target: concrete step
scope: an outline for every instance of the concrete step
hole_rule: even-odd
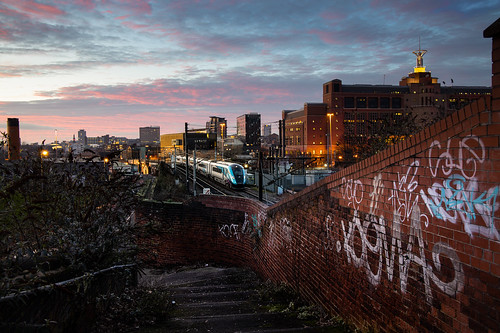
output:
[[[284,332],[301,332],[310,329],[296,320],[284,317],[282,314],[274,313],[243,313],[239,314],[232,314],[208,316],[177,317],[170,320],[164,325],[165,331],[172,332],[187,332],[191,331],[210,332],[266,332],[278,328]]]
[[[151,272],[140,284],[167,288],[171,294],[171,298],[175,303],[175,307],[170,316],[164,323],[156,327],[152,327],[139,331],[144,333],[169,332],[275,332],[311,332],[326,333],[343,331],[325,327],[310,327],[309,323],[287,316],[282,313],[269,313],[259,304],[257,295],[260,282],[256,275],[250,270],[239,268],[224,268],[207,266],[184,269],[174,272]]]

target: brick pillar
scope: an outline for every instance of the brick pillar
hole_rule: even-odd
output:
[[[500,111],[500,18],[483,31],[483,36],[486,38],[492,38],[492,111]]]

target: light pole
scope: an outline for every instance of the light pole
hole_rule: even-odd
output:
[[[224,159],[224,131],[225,123],[221,123],[220,125],[221,129],[222,144],[221,151],[221,158],[223,162]]]
[[[328,113],[327,115],[329,118],[329,130],[328,141],[329,139],[328,146],[328,152],[327,150],[328,158],[328,169],[330,169],[330,160],[331,162],[330,155],[330,150],[332,146],[332,139],[331,122],[331,117],[335,114],[331,113]],[[332,162],[335,163],[335,161]]]

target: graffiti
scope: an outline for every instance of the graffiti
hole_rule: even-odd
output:
[[[453,280],[449,281],[443,281],[434,272],[431,265],[427,264],[425,256],[425,249],[420,220],[421,216],[419,206],[414,206],[410,217],[411,225],[406,250],[403,249],[403,243],[401,231],[401,217],[395,209],[392,228],[392,243],[388,245],[385,218],[367,214],[362,223],[359,211],[354,212],[353,219],[347,224],[341,220],[341,227],[344,239],[344,250],[347,256],[348,263],[352,263],[356,267],[365,269],[369,280],[375,286],[379,284],[382,276],[384,261],[386,267],[387,277],[389,281],[393,280],[396,267],[396,260],[399,271],[400,289],[405,294],[407,287],[409,270],[412,263],[420,267],[427,301],[432,303],[431,281],[447,295],[454,296],[456,292],[463,290],[464,280],[463,268],[456,252],[450,247],[443,243],[436,243],[432,250],[433,264],[438,272],[441,268],[440,255],[445,255],[452,262],[455,273]],[[354,247],[354,238],[358,232],[361,243],[361,253],[357,255]],[[368,259],[368,251],[379,257],[375,266],[370,263]],[[368,233],[369,227],[373,229],[376,235],[374,244],[368,240]],[[326,223],[332,222],[330,217]]]
[[[281,246],[285,248],[290,247],[293,239],[292,226],[291,222],[285,217],[276,221],[272,220],[269,227],[269,240],[271,247],[277,248]]]
[[[500,235],[494,224],[494,215],[499,206],[497,202],[497,198],[499,190],[499,186],[493,187],[486,191],[482,192],[478,191],[479,186],[476,179],[470,179],[468,183],[464,176],[457,174],[453,174],[441,184],[435,183],[427,191],[428,197],[422,188],[421,193],[422,198],[432,216],[455,224],[459,221],[463,222],[465,232],[473,238],[473,234],[479,234],[483,236],[496,239],[500,239]],[[478,214],[484,222],[485,226],[473,223],[477,220]]]
[[[373,190],[369,195],[371,199],[370,204],[370,214],[374,214],[378,207],[379,200],[379,196],[380,196],[383,190],[382,179],[382,174],[379,173],[378,175],[374,177],[373,182]]]
[[[419,165],[419,161],[414,161],[407,170],[406,174],[402,175],[398,172],[398,182],[394,181],[392,190],[390,192],[389,202],[391,202],[393,207],[402,218],[403,222],[409,218],[414,206],[417,204],[419,196],[413,193],[418,184],[416,180]]]
[[[359,205],[363,199],[363,192],[364,188],[362,182],[359,180],[351,180],[353,179],[346,180],[344,177],[342,180],[343,189],[342,193],[342,197],[348,201],[348,206],[351,206],[356,209],[359,209]]]
[[[241,234],[242,234],[239,230],[239,225],[235,224],[227,224],[219,227],[219,231],[223,237],[228,238],[235,238],[236,240],[240,240],[241,238]]]
[[[472,135],[464,137],[459,143],[458,156],[456,160],[451,153],[450,150],[452,139],[448,139],[446,151],[440,154],[438,158],[433,157],[433,152],[436,147],[440,149],[442,148],[440,142],[436,140],[430,145],[429,152],[429,166],[432,176],[436,178],[439,168],[446,177],[455,169],[461,172],[464,178],[469,179],[475,177],[478,164],[482,164],[484,161],[486,152],[482,140],[476,136]],[[436,165],[433,166],[433,160],[436,160]]]
[[[262,229],[267,219],[267,215],[264,211],[264,213],[260,212],[257,215],[253,213],[249,219],[248,213],[245,212],[245,218],[243,226],[243,232],[254,232],[260,239],[262,236]]]
[[[442,149],[439,141],[434,141],[429,148],[429,165],[432,176],[436,177],[440,169],[447,178],[441,183],[434,183],[431,188],[427,188],[427,193],[421,188],[420,194],[431,215],[441,220],[455,224],[461,221],[464,226],[464,230],[471,238],[475,234],[499,240],[500,234],[494,224],[494,216],[499,206],[497,200],[499,185],[484,191],[480,192],[478,180],[476,176],[478,166],[485,161],[486,152],[482,140],[476,136],[471,135],[459,140],[457,159],[451,154],[452,140],[448,139],[446,151],[442,152],[437,159],[435,165],[432,164],[435,159],[432,154],[436,148]],[[480,225],[479,216],[482,220],[484,225]]]

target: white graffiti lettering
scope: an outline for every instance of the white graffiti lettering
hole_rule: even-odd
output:
[[[432,266],[427,264],[424,251],[425,247],[420,220],[421,216],[419,206],[414,206],[410,217],[411,225],[406,250],[403,251],[401,235],[401,218],[398,212],[394,211],[392,231],[392,244],[388,245],[385,218],[367,214],[362,224],[359,211],[355,211],[352,221],[348,223],[341,221],[341,227],[344,238],[344,248],[348,262],[359,268],[364,268],[371,283],[376,286],[380,283],[383,270],[384,257],[388,281],[392,281],[394,277],[396,259],[399,269],[400,289],[405,294],[407,287],[409,270],[412,263],[421,268],[427,301],[432,302],[432,292],[430,283],[434,282],[437,287],[448,295],[453,295],[463,289],[464,279],[462,266],[455,251],[443,242],[435,244],[432,251],[434,265],[439,272],[441,268],[440,255],[445,255],[451,260],[455,273],[454,279],[449,282],[442,281],[433,271]],[[357,255],[354,248],[354,237],[358,232],[361,242],[361,254]],[[378,262],[376,266],[370,265],[368,258],[368,251],[378,256]],[[377,235],[374,245],[368,238],[368,230],[371,226]],[[331,224],[331,218],[327,218],[326,225]],[[325,246],[325,250],[333,250],[331,246]],[[331,240],[326,239],[327,244],[331,244]]]
[[[344,177],[342,180],[342,197],[347,200],[349,205],[356,209],[359,209],[359,204],[362,202],[364,189],[362,182],[359,180],[351,180],[353,179],[346,180]]]
[[[235,238],[236,240],[240,240],[241,238],[241,233],[239,229],[239,225],[235,224],[227,224],[219,227],[219,231],[223,237],[228,238]]]
[[[441,164],[441,170],[445,176],[450,175],[454,169],[459,170],[464,178],[469,179],[475,177],[478,165],[484,162],[486,154],[482,140],[475,135],[465,136],[459,143],[458,156],[455,160],[450,150],[452,139],[447,140],[447,147],[445,152],[441,153],[437,159],[433,155],[434,149],[437,148],[441,149],[441,145],[439,141],[435,141],[430,145],[429,152],[429,157],[428,161],[430,170],[433,177],[436,177]],[[433,160],[436,160],[436,164],[433,166]]]

